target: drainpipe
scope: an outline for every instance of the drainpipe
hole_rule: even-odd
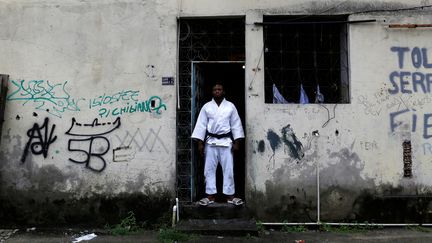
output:
[[[316,170],[317,186],[317,223],[319,224],[321,222],[320,219],[320,181],[319,164],[319,159],[317,159],[316,164]]]
[[[180,199],[176,198],[176,210],[177,208],[176,213],[176,220],[178,223],[179,219],[179,210],[180,212],[179,204],[179,200]]]
[[[319,169],[320,171],[319,164],[319,159],[317,159],[316,164],[316,171],[317,189],[317,222],[318,224],[321,222],[320,219],[320,174]],[[319,134],[318,130],[312,132],[312,136],[314,136],[318,138],[320,134]],[[313,140],[313,137],[312,138]]]
[[[345,226],[371,226],[394,227],[415,226],[432,227],[432,224],[427,224],[411,223],[413,224],[405,223],[385,223],[381,224],[377,223],[332,223],[322,222],[302,223],[284,223],[264,222],[266,223],[262,223],[262,225],[267,226],[289,226],[308,225],[315,226],[324,225]]]
[[[176,225],[176,218],[177,206],[173,206],[172,213],[172,227],[173,229]]]

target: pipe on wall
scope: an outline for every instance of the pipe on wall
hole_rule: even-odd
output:
[[[260,224],[267,226],[296,226],[303,225],[308,226],[306,225],[315,226],[323,225],[344,226],[371,226],[394,227],[415,226],[432,227],[432,224],[428,224],[410,223],[385,223],[381,224],[377,223],[342,223],[320,222],[300,223],[289,223],[269,222],[265,222]]]

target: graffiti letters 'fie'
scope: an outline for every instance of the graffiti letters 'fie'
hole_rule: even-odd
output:
[[[103,156],[109,151],[110,145],[109,141],[104,135],[109,133],[121,126],[120,118],[118,118],[113,122],[100,123],[97,118],[93,120],[93,122],[88,124],[84,124],[76,122],[75,118],[73,118],[71,127],[66,133],[67,135],[82,137],[78,139],[69,139],[68,144],[68,150],[72,152],[78,152],[84,155],[84,159],[80,160],[69,158],[70,161],[76,163],[85,164],[85,167],[96,172],[100,172],[104,170],[106,166],[106,162]],[[85,150],[81,148],[85,146]]]
[[[43,154],[44,158],[46,158],[48,154],[49,147],[57,138],[57,136],[52,137],[55,129],[55,124],[51,126],[51,129],[48,128],[49,119],[46,117],[42,126],[39,126],[36,122],[32,128],[27,131],[27,135],[29,139],[24,150],[21,160],[22,163],[24,163],[26,159],[29,149],[33,154],[38,155]]]

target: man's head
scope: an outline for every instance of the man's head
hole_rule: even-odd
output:
[[[219,83],[214,84],[212,90],[213,98],[217,99],[221,99],[224,98],[225,93],[223,87],[223,85]]]

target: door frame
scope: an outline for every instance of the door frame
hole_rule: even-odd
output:
[[[196,94],[196,78],[195,74],[196,72],[195,67],[199,64],[213,64],[211,63],[218,64],[244,64],[245,66],[246,60],[243,61],[191,61],[191,118],[191,125],[192,131],[195,126],[195,117],[198,111],[197,112],[195,108],[196,104],[195,100]],[[190,174],[191,172],[191,203],[197,195],[197,189],[195,186],[195,170],[194,172],[196,162],[198,158],[196,158],[195,153],[196,148],[192,142],[191,145],[191,154],[192,164]],[[244,73],[244,84],[245,88],[244,91],[246,91],[246,73]],[[244,121],[244,125],[246,128],[246,113],[245,116]],[[246,96],[245,94],[244,106],[246,106]],[[245,160],[247,156],[245,148]],[[244,107],[245,113],[246,111],[246,107]],[[246,178],[244,182],[246,184]]]

